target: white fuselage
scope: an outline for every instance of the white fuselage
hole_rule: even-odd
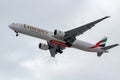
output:
[[[52,44],[57,44],[58,45],[68,47],[64,45],[65,41],[58,39],[54,37],[54,33],[49,31],[48,31],[38,28],[28,25],[19,23],[14,23],[12,24],[11,24],[8,26],[16,32],[28,35],[42,39],[46,40],[48,42],[52,42]],[[82,50],[90,52],[107,52],[103,50],[98,47],[96,48],[89,48],[93,46],[94,45],[83,41],[77,40],[72,44],[72,46],[71,47]]]

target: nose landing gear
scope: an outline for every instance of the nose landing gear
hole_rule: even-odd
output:
[[[16,35],[17,36],[19,36],[17,32]]]
[[[19,36],[18,32],[16,31],[15,30],[16,36]]]

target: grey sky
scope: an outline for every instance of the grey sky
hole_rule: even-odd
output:
[[[102,57],[98,58],[95,53],[90,53],[79,50],[73,49],[66,49],[62,55],[58,54],[55,59],[51,58],[49,54],[49,51],[45,51],[38,49],[38,45],[40,42],[45,43],[47,43],[45,41],[24,35],[20,34],[20,36],[16,37],[14,32],[8,27],[9,24],[15,22],[24,23],[39,27],[48,30],[53,31],[57,29],[65,31],[76,27],[87,23],[105,16],[111,16],[110,18],[96,25],[93,29],[86,32],[78,37],[77,38],[91,43],[95,43],[100,39],[105,36],[109,37],[107,44],[120,43],[120,36],[119,38],[120,30],[120,1],[118,0],[0,0],[0,35],[0,45],[1,43],[0,52],[0,80],[81,80],[120,80],[120,58],[119,60],[120,55],[119,51],[120,47],[117,47],[113,49],[111,49],[109,54],[104,54]]]

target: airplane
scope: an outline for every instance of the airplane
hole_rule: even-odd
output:
[[[95,44],[93,44],[86,42],[76,39],[76,37],[82,34],[93,27],[98,23],[105,19],[109,18],[111,16],[106,16],[102,18],[89,23],[71,30],[63,32],[63,31],[55,29],[54,32],[49,31],[41,29],[36,27],[21,23],[13,23],[7,26],[9,26],[13,31],[15,31],[17,37],[18,35],[18,33],[26,34],[27,35],[38,38],[42,39],[47,41],[47,44],[41,43],[39,44],[39,48],[43,50],[49,50],[51,57],[56,57],[54,56],[58,53],[62,54],[64,49],[67,48],[74,48],[89,52],[96,52],[98,57],[100,57],[103,53],[107,53],[109,52],[108,50],[119,45],[120,44],[115,44],[107,46],[106,45],[107,37],[105,37],[99,41]]]

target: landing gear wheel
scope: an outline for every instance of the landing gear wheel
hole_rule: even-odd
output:
[[[16,35],[17,36],[19,36],[17,32]]]
[[[64,52],[60,50],[56,51],[61,54]]]
[[[15,30],[16,36],[18,36],[18,32],[16,31]]]
[[[64,51],[60,51],[60,54],[64,53],[62,52]]]

